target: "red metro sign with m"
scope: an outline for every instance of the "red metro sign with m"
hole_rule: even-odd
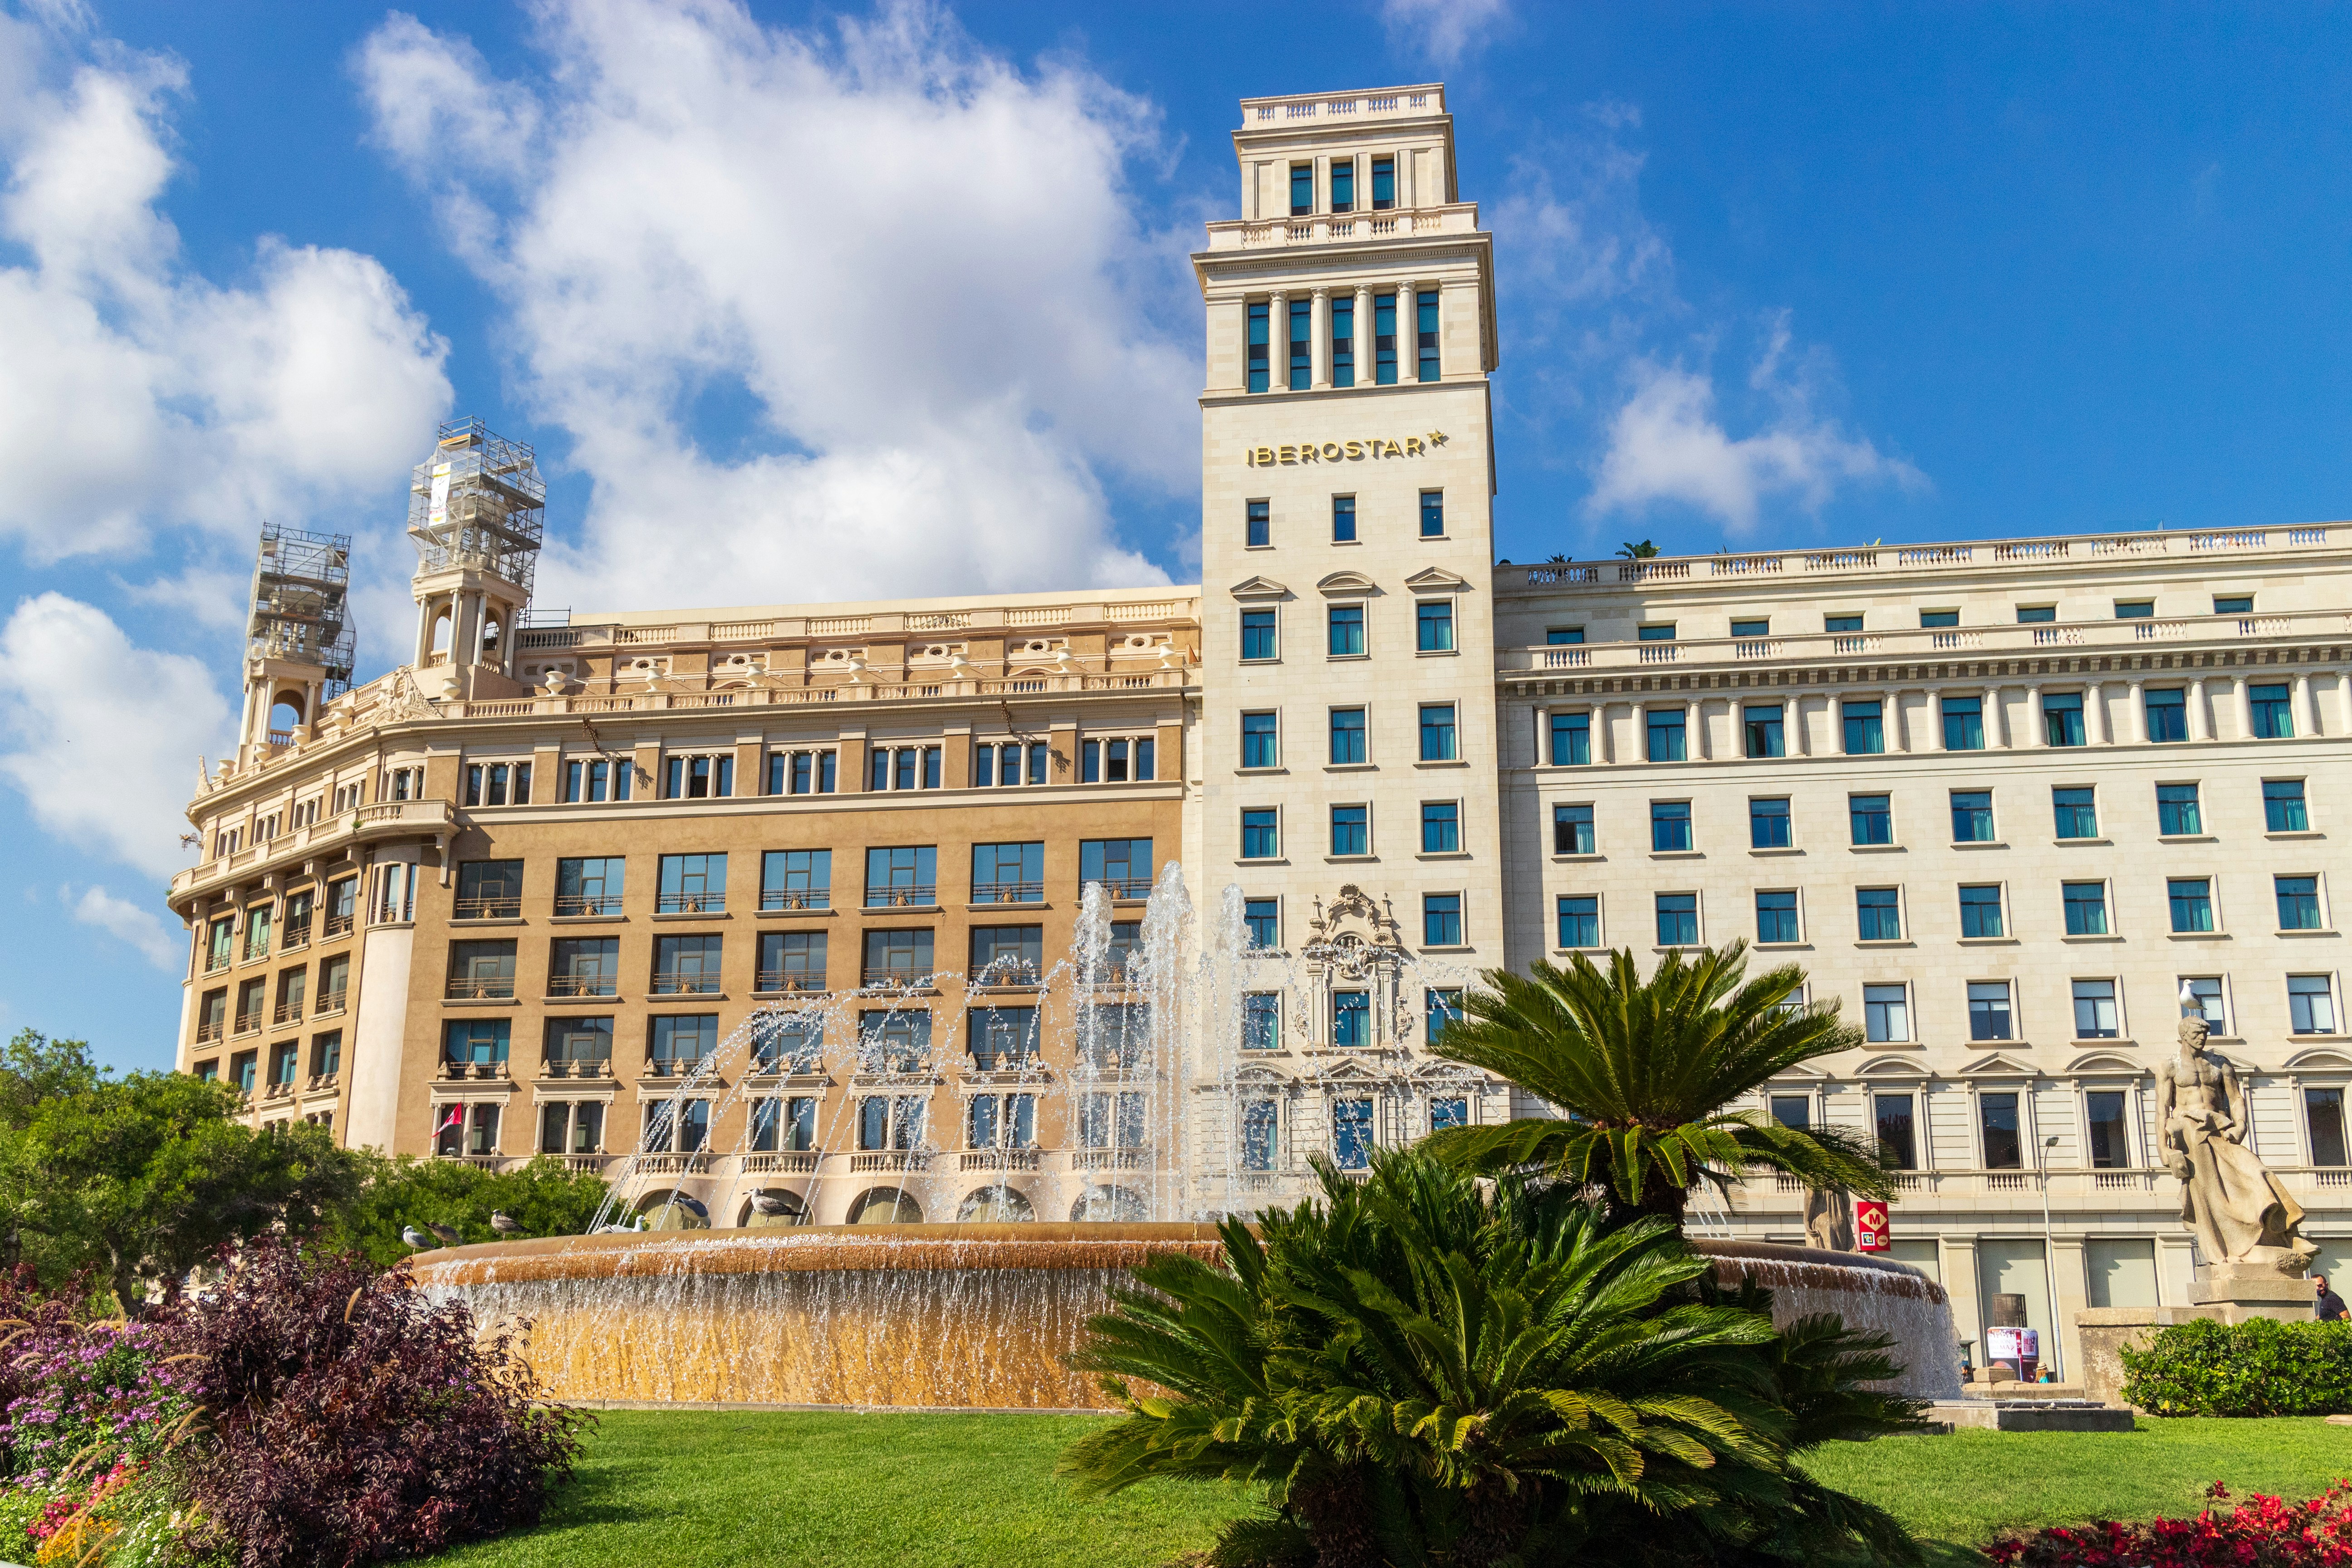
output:
[[[1865,1253],[1880,1253],[1889,1250],[1889,1204],[1885,1199],[1864,1198],[1857,1201],[1854,1211],[1857,1249]]]

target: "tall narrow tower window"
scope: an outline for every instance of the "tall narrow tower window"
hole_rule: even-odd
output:
[[[1312,301],[1307,300],[1293,300],[1289,306],[1289,359],[1288,385],[1291,390],[1307,390],[1310,388],[1312,366],[1311,327]]]
[[[1252,548],[1263,548],[1270,545],[1270,501],[1263,500],[1254,500],[1246,502],[1246,546]]]
[[[1419,363],[1418,380],[1433,383],[1440,378],[1438,295],[1436,290],[1422,290],[1416,292],[1417,339]]]
[[[1269,303],[1258,302],[1247,306],[1246,372],[1248,391],[1254,393],[1268,391],[1270,379]]]
[[[1355,384],[1355,346],[1354,300],[1352,295],[1339,294],[1330,300],[1331,367],[1331,384],[1335,387],[1352,387]]]
[[[1373,324],[1376,384],[1384,385],[1397,384],[1396,295],[1392,292],[1374,295]]]
[[[1443,494],[1442,490],[1432,489],[1420,491],[1420,530],[1422,538],[1442,538],[1445,531]]]
[[[1330,175],[1330,211],[1334,214],[1350,214],[1354,209],[1355,168],[1353,157],[1333,160]]]
[[[1291,165],[1291,215],[1296,217],[1312,214],[1314,202],[1314,170],[1311,163],[1301,163]]]
[[[1395,177],[1394,160],[1391,157],[1374,157],[1371,165],[1371,205],[1374,211],[1391,210],[1395,206]]]
[[[1352,542],[1357,541],[1356,518],[1356,498],[1351,495],[1333,497],[1332,536],[1334,542]]]

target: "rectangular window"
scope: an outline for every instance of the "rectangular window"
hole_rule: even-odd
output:
[[[1241,766],[1245,769],[1276,767],[1279,763],[1277,715],[1273,711],[1245,712],[1241,715]]]
[[[1362,764],[1368,761],[1366,710],[1360,707],[1330,710],[1328,759],[1333,765]]]
[[[459,864],[457,893],[452,917],[458,920],[479,919],[511,920],[520,918],[523,863],[520,860],[467,861]]]
[[[1546,630],[1546,647],[1582,646],[1585,641],[1584,628],[1580,626],[1571,627],[1550,627]]]
[[[765,851],[762,858],[761,910],[824,910],[830,908],[831,850],[827,849]]]
[[[1987,1170],[2014,1170],[2021,1167],[2021,1145],[2019,1115],[2019,1096],[2014,1091],[1979,1094],[1979,1104],[1983,1163]]]
[[[1445,531],[1443,490],[1424,489],[1420,492],[1420,522],[1421,537],[1427,539],[1443,537]]]
[[[1153,840],[1147,838],[1081,840],[1080,844],[1080,887],[1099,882],[1113,900],[1142,900],[1150,893],[1154,873]]]
[[[2126,1095],[2119,1090],[2089,1091],[2085,1096],[2085,1113],[2092,1167],[2098,1169],[2122,1169],[2131,1165],[2126,1113]]]
[[[2077,693],[2047,693],[2042,699],[2047,744],[2053,747],[2079,747],[2086,743],[2083,694]]]
[[[2178,742],[2189,740],[2185,689],[2149,689],[2143,693],[2148,740],[2153,742]]]
[[[1010,1006],[1003,1007],[976,1007],[970,1010],[968,1027],[969,1047],[975,1068],[983,1072],[1017,1070],[1035,1064],[1038,1042],[1037,1010],[1034,1006]]]
[[[664,855],[658,860],[657,913],[708,913],[724,910],[726,899],[726,854],[704,855]]]
[[[1894,1169],[1906,1171],[1917,1169],[1914,1100],[1910,1094],[1878,1093],[1873,1096],[1873,1112],[1882,1161]]]
[[[1643,642],[1662,642],[1675,640],[1675,623],[1654,623],[1637,626],[1637,640]]]
[[[1355,170],[1354,159],[1351,155],[1347,157],[1335,157],[1330,165],[1329,185],[1330,189],[1330,212],[1334,214],[1350,213],[1354,210]]]
[[[2062,889],[2065,931],[2069,935],[2108,935],[2106,905],[2104,881],[2063,882]]]
[[[1349,388],[1356,383],[1354,294],[1342,291],[1334,293],[1328,302],[1330,342],[1330,384],[1335,388]],[[1339,173],[1335,167],[1335,197]]]
[[[2254,601],[2252,595],[2231,596],[2216,595],[2213,602],[2215,615],[2248,615],[2252,613]]]
[[[1454,893],[1423,895],[1423,947],[1454,947],[1463,945],[1465,939],[1461,894]]]
[[[2116,600],[2114,606],[2116,618],[2147,618],[2154,616],[2155,605],[2153,600]]]
[[[2000,938],[2005,934],[2000,886],[1996,884],[1962,885],[1958,890],[1962,938]]]
[[[2091,839],[2098,837],[2095,791],[2087,787],[2055,787],[2053,792],[2056,837],[2063,839]]]
[[[673,755],[665,760],[664,799],[727,797],[732,795],[732,756],[695,756]]]
[[[1780,848],[1792,847],[1792,826],[1790,801],[1787,797],[1750,797],[1749,805],[1751,848]]]
[[[1362,990],[1339,990],[1332,994],[1332,1043],[1336,1048],[1369,1048],[1372,1043],[1372,1019],[1370,993]]]
[[[2184,977],[2183,985],[2190,999],[2184,1011],[2204,1017],[2213,1034],[2226,1034],[2223,987],[2220,976],[2207,977]]]
[[[549,994],[556,997],[610,996],[617,994],[618,938],[556,939],[551,947]]]
[[[1454,605],[1449,601],[1421,601],[1416,605],[1417,652],[1454,651]]]
[[[1590,855],[1597,853],[1593,806],[1588,804],[1555,805],[1553,809],[1554,853],[1564,855]]]
[[[1957,843],[1994,841],[1994,828],[1991,794],[1988,791],[1953,791],[1950,795],[1953,841]]]
[[[1864,628],[1864,617],[1858,614],[1832,614],[1824,616],[1824,631],[1828,634],[1846,634],[1861,632]]]
[[[1422,806],[1422,854],[1448,854],[1459,852],[1460,844],[1459,804],[1455,802],[1423,802]]]
[[[2281,876],[2274,878],[2274,889],[2280,931],[2322,930],[2317,878],[2306,876]]]
[[[1796,891],[1792,890],[1759,891],[1756,894],[1757,941],[1760,943],[1794,943],[1800,941]]]
[[[1418,380],[1426,383],[1439,381],[1441,371],[1439,340],[1439,295],[1433,289],[1416,293]]]
[[[1694,848],[1691,807],[1689,801],[1655,801],[1651,804],[1653,852],[1685,852]]]
[[[1872,1043],[1905,1043],[1911,1039],[1908,1019],[1907,986],[1895,984],[1864,984],[1864,1000],[1866,1039]]]
[[[1312,163],[1297,163],[1290,166],[1290,196],[1291,216],[1302,216],[1313,214],[1315,191],[1314,168]]]
[[[1455,707],[1453,703],[1419,705],[1420,755],[1422,761],[1454,761],[1457,758]]]
[[[1645,710],[1646,757],[1651,763],[1686,761],[1687,750],[1686,715],[1685,709],[1677,708],[1654,708]]]
[[[1396,293],[1389,292],[1374,295],[1373,335],[1376,384],[1383,385],[1395,384],[1398,379]]]
[[[1280,854],[1276,811],[1271,808],[1244,809],[1241,814],[1242,858],[1249,859],[1265,859],[1277,858]]]
[[[554,911],[557,916],[608,916],[620,914],[624,889],[625,864],[624,857],[565,858],[559,858]]]
[[[694,994],[717,994],[721,991],[722,936],[713,935],[658,936],[655,942],[655,968],[651,989],[655,995]]]
[[[613,1018],[606,1016],[553,1018],[546,1021],[543,1049],[549,1075],[559,1077],[610,1077],[614,1034]]]
[[[1919,625],[1924,629],[1937,629],[1955,627],[1959,625],[1959,612],[1956,609],[1925,610],[1920,612]]]
[[[827,932],[790,931],[760,932],[755,988],[764,992],[824,992],[826,988]]]
[[[2163,836],[2194,836],[2202,834],[2199,786],[2194,783],[2183,784],[2159,784],[2156,786],[2159,817],[2159,833]]]
[[[2082,1039],[2118,1037],[2119,1018],[2115,981],[2102,980],[2076,980],[2072,983],[2075,1037]]]
[[[1464,1018],[1464,992],[1458,988],[1424,988],[1424,1044],[1432,1046],[1438,1044],[1447,1027]]]
[[[1769,1098],[1769,1115],[1776,1125],[1797,1131],[1808,1131],[1811,1124],[1811,1097],[1804,1095],[1773,1095]]]
[[[1241,1137],[1241,1164],[1244,1171],[1262,1173],[1275,1171],[1278,1153],[1278,1102],[1273,1100],[1255,1100],[1244,1102],[1242,1114]]]
[[[2042,624],[2054,623],[2057,617],[2055,605],[2041,605],[2037,606],[2020,606],[2017,610],[2018,624]]]
[[[1968,983],[1967,989],[1971,1041],[2007,1041],[2014,1038],[2010,984],[2005,981]]]
[[[1331,536],[1334,542],[1351,542],[1357,541],[1356,516],[1356,504],[1354,496],[1333,496],[1332,500],[1332,526]]]
[[[1745,755],[1750,759],[1779,758],[1785,754],[1782,704],[1748,705],[1743,709]]]
[[[2210,879],[2168,879],[2168,890],[2172,931],[2179,933],[2210,932],[2215,931]]]
[[[1270,503],[1267,500],[1254,500],[1245,502],[1245,542],[1247,547],[1263,548],[1270,546]],[[1245,626],[1248,612],[1244,612]]]
[[[1662,947],[1692,946],[1698,942],[1697,900],[1696,893],[1660,893],[1655,895],[1655,917],[1658,945]]]
[[[937,905],[936,846],[873,847],[867,850],[864,904],[867,908],[902,908],[929,907]]]
[[[1279,1048],[1281,1042],[1281,1014],[1279,994],[1275,993],[1250,993],[1243,997],[1243,1049],[1267,1050]]]
[[[1312,355],[1311,300],[1295,298],[1288,303],[1288,389],[1293,390],[1311,390]]]
[[[1372,159],[1370,174],[1372,211],[1391,210],[1395,205],[1395,168],[1393,156],[1377,156]]]
[[[1558,945],[1564,949],[1590,949],[1601,946],[1599,904],[1598,896],[1561,896],[1557,899]]]
[[[2309,828],[2304,781],[2299,780],[2264,780],[2263,785],[2266,832],[2305,832]]]
[[[445,1062],[453,1067],[481,1068],[509,1061],[509,1019],[452,1019],[446,1024],[444,1037]]]
[[[470,807],[522,805],[530,803],[531,764],[526,763],[468,764],[466,770],[463,804]],[[265,819],[265,826],[256,835],[258,840],[275,837],[275,818]]]
[[[446,996],[457,999],[509,999],[515,995],[516,942],[509,941],[456,942],[451,944]]]
[[[1270,389],[1269,301],[1256,301],[1248,303],[1246,327],[1246,359],[1247,390],[1252,393],[1262,393]]]
[[[1329,657],[1337,658],[1362,656],[1367,650],[1365,612],[1361,605],[1331,605],[1328,611],[1328,652]]]
[[[1884,753],[1885,744],[1881,702],[1874,700],[1846,700],[1841,704],[1844,752],[1851,755]]]
[[[2249,697],[2255,738],[2273,739],[2292,738],[2294,732],[2289,700],[2289,687],[2284,684],[2257,684],[2250,687]]]
[[[2336,1032],[2336,1010],[2333,1005],[2331,978],[2324,973],[2287,976],[2291,1032],[2296,1035],[2331,1035]]]
[[[2313,1088],[2305,1089],[2306,1124],[2309,1134],[2312,1165],[2326,1167],[2343,1167],[2347,1163],[2342,1088]]]
[[[1255,949],[1272,950],[1280,947],[1279,926],[1279,900],[1273,898],[1251,898],[1244,900],[1244,928],[1249,946]]]
[[[1019,841],[972,846],[971,902],[975,904],[1037,903],[1044,900],[1044,841]]]
[[[1552,765],[1591,765],[1591,731],[1590,714],[1585,712],[1552,712],[1549,716],[1549,761]]]
[[[1369,1167],[1373,1141],[1373,1102],[1368,1098],[1351,1098],[1332,1101],[1334,1162],[1341,1170],[1363,1170]]]
[[[1271,661],[1278,657],[1276,612],[1271,609],[1244,610],[1241,616],[1241,658],[1244,661]]]
[[[1330,854],[1336,857],[1361,857],[1369,854],[1369,807],[1361,804],[1330,806]]]
[[[1769,617],[1734,619],[1730,622],[1730,636],[1735,639],[1756,639],[1768,637],[1769,630]]]
[[[1944,749],[1949,752],[1980,751],[1986,748],[1983,706],[1981,698],[1948,698],[1940,699]]]
[[[1894,888],[1857,889],[1858,937],[1862,941],[1898,941],[1902,934],[1899,889]]]
[[[877,986],[912,986],[930,976],[935,971],[933,933],[929,929],[870,931],[865,933],[862,984]]]
[[[1849,796],[1849,806],[1851,844],[1865,846],[1892,844],[1891,797],[1885,795],[1854,795]]]

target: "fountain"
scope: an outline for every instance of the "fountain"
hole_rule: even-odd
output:
[[[975,1017],[961,1152],[937,1149],[926,1122],[940,1055],[955,1054],[955,1017],[936,1042],[927,997],[942,974],[894,976],[890,986],[769,1005],[681,1072],[680,1087],[648,1110],[637,1149],[621,1160],[593,1235],[453,1248],[419,1256],[415,1274],[431,1295],[466,1300],[479,1321],[527,1322],[528,1356],[553,1396],[585,1403],[1061,1409],[1105,1407],[1103,1394],[1061,1362],[1131,1266],[1158,1251],[1220,1255],[1213,1220],[1280,1200],[1246,1132],[1216,1126],[1185,1137],[1192,1101],[1231,1107],[1266,1070],[1248,1057],[1251,996],[1328,999],[1334,985],[1362,998],[1362,1050],[1323,1054],[1321,1079],[1422,1105],[1424,1124],[1508,1089],[1411,1049],[1416,988],[1434,1013],[1470,976],[1419,962],[1370,898],[1346,888],[1294,958],[1252,946],[1237,887],[1225,889],[1202,955],[1185,962],[1193,906],[1171,861],[1134,926],[1122,928],[1100,883],[1085,888],[1071,955],[1043,973],[1001,960],[964,979]],[[1905,1266],[1863,1256],[1696,1237],[1727,1284],[1748,1269],[1773,1290],[1780,1320],[1831,1310],[1916,1350],[1903,1389],[1927,1398],[1958,1394],[1950,1313],[1940,1288]],[[701,1142],[756,1079],[760,1095],[722,1176]],[[1037,1131],[1058,1121],[1070,1153],[1067,1170],[1045,1170]],[[1066,1006],[1067,1058],[1047,1061],[1041,1019]]]

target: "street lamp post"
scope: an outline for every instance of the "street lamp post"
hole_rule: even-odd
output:
[[[2045,1258],[2045,1282],[2052,1333],[2049,1359],[2055,1382],[2063,1380],[2063,1372],[2055,1279],[2054,1236],[2052,1224],[2048,1184],[2048,1163],[2050,1152],[2061,1142],[2056,1134],[2043,1138],[2040,1174],[2044,1222]]]

